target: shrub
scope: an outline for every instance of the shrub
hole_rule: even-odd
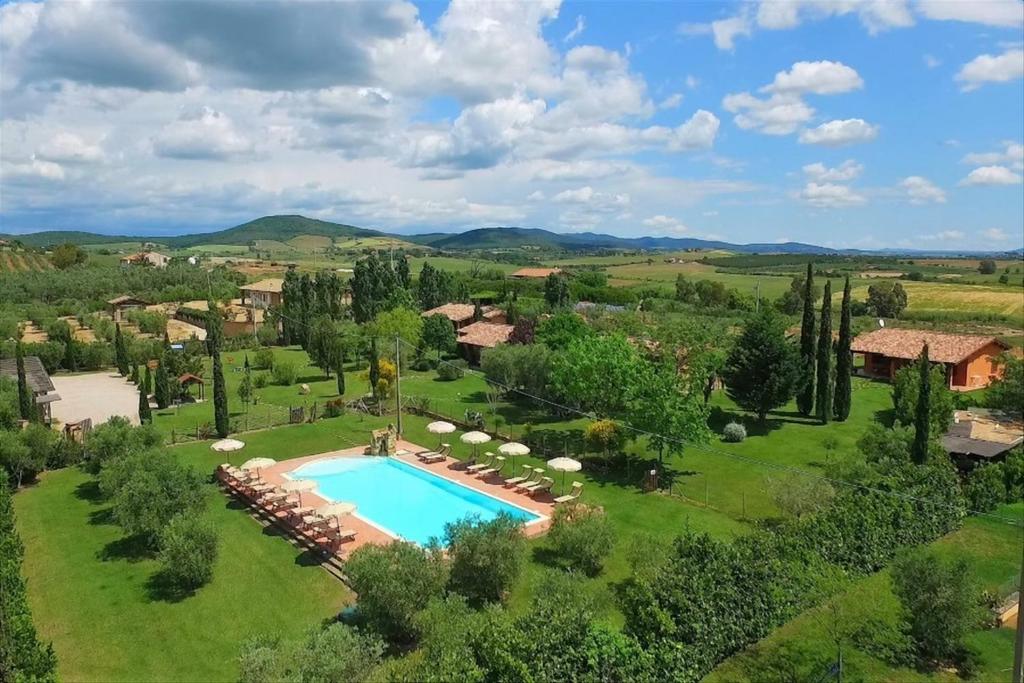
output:
[[[294,363],[287,361],[282,361],[274,364],[272,371],[273,382],[278,385],[287,386],[294,384],[297,378],[297,371]]]
[[[381,662],[384,646],[380,639],[360,632],[343,623],[332,623],[324,628],[311,631],[302,643],[288,644],[275,637],[257,636],[244,643],[239,654],[240,682],[245,683],[274,683],[278,681],[301,681],[305,683],[326,683],[336,681],[356,683],[366,680]]]
[[[162,442],[162,437],[152,425],[133,427],[125,417],[115,416],[89,433],[85,442],[85,469],[92,474],[98,474],[106,463],[123,458],[132,453],[154,447]]]
[[[747,433],[744,425],[736,422],[730,422],[723,428],[723,440],[732,443],[736,443],[744,441],[747,435]]]
[[[159,543],[161,560],[164,574],[178,587],[184,589],[195,589],[205,584],[212,578],[213,568],[217,555],[219,541],[215,526],[192,512],[175,515],[160,533]]]
[[[412,365],[412,369],[417,371],[424,372],[435,369],[438,365],[437,360],[426,356],[421,356],[413,361]]]
[[[345,404],[343,399],[328,400],[325,404],[324,413],[325,417],[332,418],[342,416],[345,412]]]
[[[581,571],[590,576],[595,576],[602,571],[604,562],[613,549],[615,539],[614,532],[604,512],[599,508],[580,505],[556,508],[551,529],[548,534],[548,540],[553,550],[569,568]]]
[[[269,370],[273,368],[274,364],[274,354],[272,349],[264,347],[259,348],[254,355],[254,368]]]
[[[359,613],[365,620],[368,626],[389,641],[400,643],[415,641],[420,632],[414,621],[415,615],[427,606],[430,600],[441,595],[447,582],[447,568],[439,549],[435,545],[425,549],[408,542],[396,541],[386,546],[369,544],[356,549],[345,563],[345,570],[353,589],[359,596]]]
[[[463,360],[455,360],[448,362],[439,364],[437,368],[437,375],[439,380],[446,381],[452,381],[460,379],[464,376],[465,369],[468,368],[468,363]]]
[[[450,560],[450,585],[454,591],[464,596],[474,605],[501,601],[506,597],[522,568],[526,545],[520,522],[507,513],[501,513],[491,521],[483,522],[478,518],[468,517],[445,526],[445,542]]]
[[[975,467],[967,477],[964,487],[964,493],[968,508],[974,511],[983,512],[991,511],[1008,499],[1006,478],[1004,472],[1004,463],[982,463]]]
[[[259,389],[264,388],[269,385],[270,377],[268,373],[262,372],[264,373],[257,373],[253,375],[253,387]]]

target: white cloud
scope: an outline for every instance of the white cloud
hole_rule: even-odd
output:
[[[925,178],[920,176],[910,176],[901,181],[900,186],[906,193],[911,203],[915,204],[938,203],[946,203],[946,195],[944,191]]]
[[[32,158],[28,163],[22,163],[4,164],[2,176],[9,178],[13,177],[32,178],[37,178],[49,181],[59,181],[65,179],[65,173],[63,168],[59,164],[34,158]]]
[[[675,93],[670,95],[663,100],[658,105],[659,109],[674,109],[679,107],[683,100],[683,95],[680,93]]]
[[[1010,235],[998,228],[992,228],[984,230],[981,234],[985,239],[996,241],[1007,241],[1010,239]]]
[[[849,92],[863,87],[863,81],[855,70],[840,62],[824,61],[810,62],[802,61],[794,64],[790,70],[778,72],[772,83],[762,88],[763,92],[783,94],[809,94],[827,95]]]
[[[711,31],[716,47],[723,50],[733,50],[735,45],[735,38],[742,36],[750,36],[752,29],[749,20],[743,16],[736,16],[730,18],[711,22]]]
[[[726,95],[722,102],[723,109],[735,114],[734,121],[741,129],[752,130],[771,135],[789,135],[813,117],[815,110],[803,102],[799,97],[775,94],[765,99],[759,99],[747,92]]]
[[[992,165],[977,168],[971,171],[966,178],[961,181],[959,185],[968,186],[989,186],[1012,185],[1020,184],[1022,181],[1022,176],[1012,171],[1004,166]]]
[[[1003,151],[979,153],[970,153],[964,156],[963,163],[975,165],[996,165],[1003,164],[1008,165],[1017,170],[1024,170],[1024,145],[1011,141],[1003,141]]]
[[[866,202],[866,198],[847,186],[830,183],[824,183],[808,182],[799,195],[802,200],[813,206],[821,208],[843,208],[861,205]]]
[[[974,90],[987,83],[996,83],[1007,82],[1024,77],[1024,50],[1018,49],[1010,49],[999,55],[982,54],[963,66],[954,79],[963,84],[960,88],[964,91]]]
[[[540,190],[536,190],[531,193],[526,197],[527,201],[536,202],[542,201],[546,198],[544,192]]]
[[[932,241],[953,242],[963,240],[965,236],[964,232],[957,230],[946,230],[935,233],[918,235],[918,239],[928,241]]]
[[[818,182],[840,182],[849,181],[859,177],[863,170],[864,166],[851,159],[842,162],[838,167],[830,168],[819,162],[803,166],[802,169],[807,176],[812,180]]]
[[[549,181],[575,181],[600,179],[625,173],[629,168],[628,164],[594,160],[582,160],[570,162],[563,162],[547,160],[538,163],[536,168],[531,177],[536,180]]]
[[[922,58],[926,66],[930,69],[934,69],[942,64],[941,60],[930,54],[924,54]]]
[[[930,19],[968,22],[1000,27],[1012,27],[1024,25],[1024,5],[1018,0],[974,0],[970,2],[951,0],[918,0],[917,9],[921,14]]]
[[[720,126],[720,120],[713,114],[705,110],[698,110],[686,121],[670,131],[668,138],[668,150],[679,151],[705,149],[712,147]]]
[[[680,235],[689,233],[690,229],[686,225],[676,218],[661,214],[650,217],[641,221],[643,225],[651,229],[651,233],[655,235]]]
[[[178,120],[167,125],[153,138],[153,149],[158,156],[182,159],[216,159],[221,160],[237,156],[250,154],[253,150],[253,144],[245,135],[238,131],[230,118],[224,114],[204,105],[200,110],[183,113]]]
[[[584,31],[586,27],[585,17],[582,15],[578,15],[573,29],[566,34],[562,41],[566,43],[571,42],[578,38]]]
[[[41,159],[61,163],[86,163],[99,161],[103,156],[103,151],[99,145],[88,143],[77,135],[66,131],[61,131],[45,142],[39,147],[37,155]]]
[[[875,139],[878,133],[878,126],[869,124],[862,119],[856,118],[854,119],[834,120],[822,124],[815,128],[804,130],[799,137],[800,143],[830,146],[842,146],[869,141]]]

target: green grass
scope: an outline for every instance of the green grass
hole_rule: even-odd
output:
[[[813,655],[835,651],[828,636],[832,613],[837,613],[842,620],[850,621],[868,618],[894,619],[898,612],[898,601],[892,590],[888,570],[857,580],[827,604],[810,610],[778,629],[762,641],[724,662],[706,679],[709,683],[759,680],[762,676],[765,663],[783,656],[793,662],[810,662]],[[963,528],[931,544],[944,555],[966,558],[974,570],[983,589],[995,591],[1006,587],[1018,574],[1022,537],[1020,528],[987,518],[972,517],[966,520]],[[1013,629],[979,629],[968,635],[967,641],[978,648],[982,664],[978,680],[991,681],[1008,681],[1013,652]],[[844,658],[852,680],[904,681],[959,680],[951,672],[925,672],[895,667],[849,645],[844,650]],[[1024,517],[1024,502],[1001,507],[996,514],[1017,519]]]
[[[153,579],[160,566],[150,554],[124,539],[120,528],[114,525],[90,478],[76,469],[47,473],[39,484],[14,496],[20,534],[25,546],[25,566],[30,602],[41,637],[53,642],[58,658],[60,678],[71,681],[208,680],[235,680],[238,646],[250,635],[266,632],[295,637],[341,609],[352,597],[342,584],[298,554],[287,542],[268,534],[247,514],[233,507],[221,494],[211,494],[210,517],[220,531],[221,546],[213,580],[190,597],[178,600],[165,596]],[[207,455],[203,470],[214,460]]]

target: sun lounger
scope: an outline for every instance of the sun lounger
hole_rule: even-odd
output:
[[[480,479],[500,472],[505,463],[505,458],[502,456],[497,456],[492,462],[492,466],[488,468],[482,469],[477,471],[476,474]]]
[[[563,504],[572,502],[576,500],[581,496],[583,486],[582,482],[574,481],[571,490],[569,494],[556,497],[553,502],[556,504]]]
[[[555,481],[549,477],[543,477],[539,483],[529,488],[527,492],[531,497],[544,492],[550,491]]]
[[[487,452],[484,454],[487,462],[478,462],[465,468],[469,472],[473,473],[493,467],[495,455],[491,452]]]
[[[447,457],[443,454],[435,451],[429,451],[417,454],[417,458],[422,462],[426,464],[430,464],[444,461]]]
[[[538,485],[542,480],[542,476],[545,470],[538,468],[534,468],[533,474],[536,478],[532,478],[515,485],[515,490],[521,492],[529,491],[532,487]]]
[[[523,475],[506,479],[503,481],[503,485],[507,487],[511,487],[525,482],[531,478],[534,474],[534,468],[529,465],[523,465]]]

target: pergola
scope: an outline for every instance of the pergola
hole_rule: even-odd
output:
[[[178,383],[187,393],[190,386],[195,385],[199,385],[199,400],[205,400],[205,382],[202,378],[190,373],[186,373],[178,377]]]

